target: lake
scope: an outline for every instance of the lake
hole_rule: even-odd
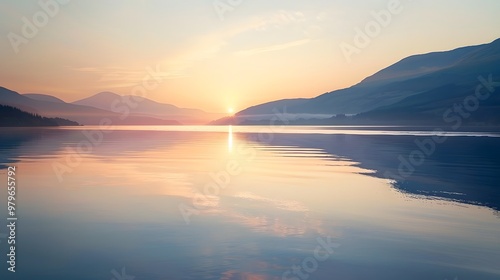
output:
[[[37,128],[2,128],[0,135],[0,219],[8,225],[7,196],[8,167],[15,167],[16,193],[16,273],[8,272],[7,226],[0,227],[1,279],[117,279],[260,279],[500,279],[500,132],[435,132],[424,128],[377,127],[154,126],[118,126],[102,131],[100,127]]]

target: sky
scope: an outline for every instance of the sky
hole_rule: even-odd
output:
[[[67,102],[72,102],[103,91],[111,91],[122,95],[139,94],[159,102],[168,103],[181,107],[202,109],[209,112],[237,111],[265,102],[284,98],[311,97],[350,86],[409,55],[454,49],[462,46],[488,43],[500,37],[500,0],[369,0],[142,0],[106,0],[94,1],[72,0],[0,0],[0,85],[20,93],[40,93],[53,95]]]

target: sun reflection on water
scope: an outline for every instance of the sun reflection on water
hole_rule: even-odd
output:
[[[228,132],[228,151],[231,152],[232,152],[233,148],[233,132],[232,125],[229,125]]]

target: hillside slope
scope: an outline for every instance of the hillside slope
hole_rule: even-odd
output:
[[[481,83],[478,79],[479,75],[485,78],[491,77],[492,81],[500,81],[500,38],[491,43],[476,46],[464,47],[449,51],[410,56],[366,78],[361,82],[349,88],[329,92],[310,99],[298,99],[280,100],[253,106],[237,113],[231,123],[244,123],[249,124],[256,123],[251,116],[260,116],[259,122],[262,122],[262,116],[272,117],[276,110],[283,111],[286,107],[286,112],[290,115],[302,114],[324,116],[346,115],[362,115],[364,120],[368,119],[372,122],[384,122],[394,117],[402,122],[406,120],[416,121],[420,118],[433,118],[433,121],[439,121],[446,109],[458,102],[462,102],[469,95],[474,93],[476,87]],[[477,115],[494,114],[499,114],[497,96],[484,100]],[[305,122],[311,124],[323,124],[328,123],[323,116],[322,120],[310,120]],[[362,118],[349,118],[354,122]],[[476,121],[485,120],[483,116]],[[499,119],[493,115],[492,120]],[[332,123],[338,121],[334,119]]]

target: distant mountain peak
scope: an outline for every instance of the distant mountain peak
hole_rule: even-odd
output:
[[[145,116],[163,119],[175,119],[188,124],[195,124],[206,123],[220,116],[219,114],[211,114],[198,109],[180,108],[174,105],[166,103],[161,103],[144,97],[132,95],[121,95],[108,91],[104,91],[83,99],[72,102],[72,104],[92,107],[105,110],[109,110],[121,112],[127,111],[136,116]]]
[[[105,91],[97,93],[93,96],[122,96],[118,94],[113,92],[108,91]]]
[[[104,91],[95,94],[81,100],[93,98],[121,98],[121,95],[118,94],[113,92],[108,91]]]

